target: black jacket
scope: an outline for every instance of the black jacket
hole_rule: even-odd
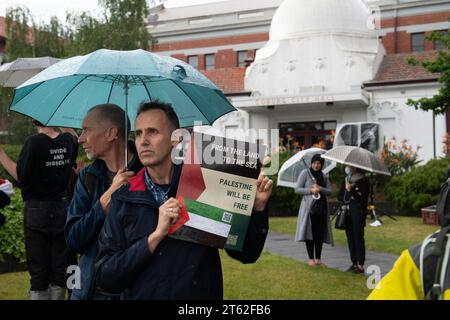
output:
[[[356,201],[361,205],[362,212],[365,217],[367,214],[368,201],[370,192],[370,188],[369,179],[365,177],[355,182],[353,187],[349,193],[346,196],[345,200],[348,201],[349,197],[351,200],[351,202]],[[338,197],[338,201],[344,202],[344,196],[346,192],[345,185],[345,179],[342,179],[340,187]]]
[[[0,208],[4,208],[6,206],[10,204],[10,197],[7,195],[2,191],[0,191]],[[6,219],[4,215],[0,213],[0,227],[5,223]]]
[[[6,206],[10,204],[10,197],[2,191],[0,191],[0,208],[4,208]]]
[[[150,192],[146,189],[144,179],[144,168],[137,176],[130,180],[130,185],[124,186],[114,193],[110,205],[110,210],[105,221],[99,240],[99,251],[96,264],[96,284],[103,290],[110,292],[123,292],[122,299],[223,299],[223,289],[221,263],[218,249],[171,238],[165,238],[157,247],[154,253],[150,253],[147,244],[147,237],[156,229],[158,218],[158,205]],[[243,252],[227,251],[229,256],[244,263],[253,263],[258,259],[262,251],[268,230],[268,214],[266,209],[264,212],[253,212],[250,222]],[[181,165],[175,167],[168,197],[174,197],[177,191],[181,170]]]

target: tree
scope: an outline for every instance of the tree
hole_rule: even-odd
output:
[[[39,25],[33,24],[33,41],[34,55],[37,57],[48,56],[61,58],[66,56],[65,43],[64,36],[65,38],[65,31],[63,26],[56,17],[52,17],[49,24],[42,23]]]
[[[7,10],[5,19],[6,23],[6,33],[8,38],[6,45],[7,60],[12,61],[19,57],[30,57],[34,56],[32,41],[31,36],[31,31],[29,25],[32,21],[32,17],[30,11],[25,7],[18,7],[13,9],[9,8]]]
[[[105,45],[109,48],[118,50],[149,49],[150,35],[146,27],[146,20],[149,13],[147,2],[146,0],[99,0],[99,2],[104,8],[107,30],[107,37]]]
[[[447,35],[441,32],[434,32],[429,38],[430,40],[438,42],[447,50],[439,50],[436,57],[433,61],[426,61],[422,63],[423,67],[428,71],[432,73],[439,73],[440,75],[438,80],[442,85],[437,95],[430,98],[421,98],[417,100],[410,99],[406,102],[409,106],[413,106],[416,110],[419,109],[426,111],[432,110],[437,114],[444,114],[450,106],[450,37],[447,32]],[[414,59],[408,59],[408,63],[415,65],[419,63]]]
[[[149,13],[147,0],[98,0],[103,15],[99,19],[93,16],[88,12],[83,12],[79,14],[67,14],[65,27],[56,17],[51,18],[50,24],[35,22],[30,12],[25,6],[7,10],[6,19],[6,30],[8,38],[6,47],[7,61],[12,61],[19,57],[26,57],[49,56],[63,58],[79,55],[83,55],[102,48],[119,50],[148,49],[151,41],[151,37],[146,28],[146,20]],[[8,113],[7,109],[12,95],[12,88],[0,88],[0,119],[8,126],[8,130],[14,133],[9,142],[21,143],[25,137],[32,131],[28,120],[22,116],[14,113]]]
[[[146,0],[99,0],[99,4],[102,8],[102,19],[97,19],[87,12],[76,15],[68,15],[68,31],[67,35],[68,45],[68,52],[70,55],[81,54],[85,54],[103,48],[118,50],[148,49],[151,41],[151,37],[146,28],[146,20],[149,12]]]
[[[50,24],[43,23],[39,24],[35,23],[30,11],[25,7],[12,8],[7,10],[6,19],[6,31],[8,38],[6,47],[7,61],[12,61],[20,57],[30,57],[43,56],[64,57],[65,53],[63,35],[63,28],[56,17],[51,18]],[[2,120],[2,125],[7,127],[9,134],[5,142],[12,144],[21,144],[27,136],[34,132],[34,129],[27,117],[12,112],[8,112],[8,107],[13,95],[13,89],[0,87],[0,116]]]
[[[83,55],[104,47],[107,31],[104,24],[100,22],[94,17],[87,12],[83,12],[80,14],[74,15],[68,14],[66,22],[67,26],[66,40],[67,44],[67,52],[69,56],[79,55]]]

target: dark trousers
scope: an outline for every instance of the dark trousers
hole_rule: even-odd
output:
[[[325,211],[324,213],[310,215],[312,232],[313,240],[306,240],[306,246],[309,258],[310,259],[321,259],[321,254],[327,225],[326,221],[327,216]]]
[[[24,215],[24,228],[26,252],[27,263],[31,279],[31,290],[34,291],[46,290],[50,284],[63,287],[66,287],[66,245],[64,235],[64,229],[66,218],[66,208],[67,204],[64,200],[54,201],[43,201],[29,200],[25,202]]]
[[[345,231],[346,233],[348,245],[350,253],[350,257],[353,265],[364,265],[365,259],[365,246],[364,231],[366,214],[364,209],[363,211],[361,204],[353,200],[350,204],[350,213],[346,219],[346,227]]]

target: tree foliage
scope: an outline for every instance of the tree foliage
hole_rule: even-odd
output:
[[[99,4],[102,8],[102,18],[97,18],[86,12],[76,15],[68,15],[67,19],[68,27],[67,35],[68,51],[69,55],[81,54],[85,54],[101,48],[106,48],[116,50],[121,50],[148,49],[151,42],[151,37],[147,30],[145,23],[149,12],[146,0],[99,0]]]
[[[437,114],[444,114],[450,105],[450,36],[441,32],[434,32],[428,39],[441,44],[444,50],[439,50],[436,57],[433,61],[426,61],[422,63],[423,67],[428,71],[432,73],[440,73],[439,82],[443,85],[435,96],[429,98],[425,97],[417,100],[409,99],[407,103],[409,106],[413,106],[416,110],[419,109],[426,111],[433,111]],[[418,62],[411,58],[408,62],[413,65],[417,64]]]
[[[34,53],[31,38],[31,32],[29,25],[33,23],[30,11],[25,7],[18,7],[14,8],[8,8],[7,10],[5,19],[6,23],[6,33],[8,38],[6,46],[7,60],[12,61],[19,57],[31,57],[35,56]]]
[[[102,48],[117,50],[149,49],[152,41],[146,27],[146,22],[149,11],[146,0],[98,0],[101,16],[97,17],[88,12],[82,12],[78,14],[67,13],[65,24],[53,16],[49,23],[42,22],[36,23],[30,11],[25,7],[8,8],[6,15],[6,32],[8,37],[6,47],[6,61],[12,61],[20,57],[36,57],[49,56],[63,58],[79,55],[83,55]],[[22,143],[27,134],[33,131],[29,121],[24,116],[11,113],[7,111],[12,95],[12,89],[0,87],[0,125],[7,124],[9,132],[14,134],[5,139],[0,136],[0,142],[13,143]]]

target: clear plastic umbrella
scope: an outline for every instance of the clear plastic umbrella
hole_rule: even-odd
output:
[[[297,180],[302,170],[310,167],[312,157],[316,154],[322,154],[326,152],[326,150],[318,148],[311,148],[304,150],[297,153],[286,161],[282,166],[279,171],[278,175],[277,186],[283,186],[293,188],[295,187]],[[330,172],[336,165],[333,161],[326,160],[323,167],[322,171],[326,174]]]
[[[384,163],[381,159],[371,152],[367,150],[360,147],[348,146],[340,146],[332,149],[323,154],[322,158],[337,162],[346,165],[352,166],[372,173],[376,173],[385,175],[390,176],[391,174],[387,169]]]

